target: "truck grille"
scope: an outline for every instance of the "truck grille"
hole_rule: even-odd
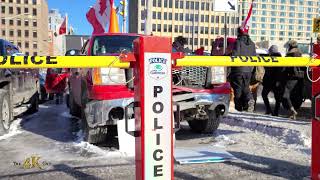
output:
[[[206,81],[207,77],[208,69],[207,67],[183,67],[182,69],[178,69],[180,70],[175,69],[172,71],[173,79],[173,83],[176,85],[180,86],[199,87],[203,87],[206,85]]]

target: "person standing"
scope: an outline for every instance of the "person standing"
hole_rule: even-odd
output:
[[[317,44],[316,42],[313,46],[313,55],[314,53],[313,57],[317,59],[320,59],[320,34],[318,34],[317,39]]]
[[[251,93],[249,87],[253,69],[253,67],[231,67],[229,76],[231,85],[233,89],[234,93],[234,97],[235,109],[239,111],[244,111],[253,112],[254,108],[254,101]],[[248,29],[239,27],[238,30],[238,34],[235,47],[232,54],[234,56],[256,56],[256,52],[255,45],[251,39],[248,33]]]
[[[280,107],[281,101],[282,92],[280,84],[283,68],[281,67],[265,67],[265,73],[263,79],[262,86],[263,84],[262,96],[266,110],[265,114],[271,114],[275,116],[278,116],[278,112]],[[282,56],[280,52],[279,53],[278,48],[276,45],[272,45],[269,49],[269,56],[274,57],[280,57]],[[268,97],[268,94],[272,91],[274,94],[274,96],[276,100],[274,111],[272,111]]]
[[[293,106],[290,98],[294,88],[298,83],[299,79],[303,78],[304,76],[304,71],[302,71],[301,72],[300,67],[285,67],[284,72],[284,76],[286,80],[284,81],[283,82],[284,91],[283,96],[283,103],[286,103],[289,109],[289,118],[293,119],[297,119],[296,118],[298,114],[296,110],[295,110]],[[296,41],[294,40],[290,40],[288,43],[288,51],[286,55],[286,57],[301,57],[302,55],[302,53],[298,47],[298,45]]]

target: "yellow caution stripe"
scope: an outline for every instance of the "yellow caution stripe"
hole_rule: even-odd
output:
[[[118,56],[0,56],[0,68],[86,68],[107,67],[128,68],[130,64],[128,63],[121,63]]]
[[[119,57],[117,56],[0,56],[0,68],[90,68],[107,67],[124,68],[128,68],[131,64],[124,62],[120,62]],[[265,57],[259,56],[255,57],[239,56],[235,57],[225,56],[187,56],[182,59],[178,59],[176,62],[176,66],[180,67],[187,66],[267,66],[271,67],[288,66],[298,66],[302,67],[309,66],[320,66],[320,60],[307,57]]]
[[[299,67],[312,66],[320,66],[320,59],[313,59],[309,57],[272,57],[254,56],[256,57],[250,56],[251,57],[245,56],[237,56],[233,57],[229,56],[187,56],[182,59],[178,59],[176,63],[176,66],[180,67],[187,66],[268,66],[272,67],[287,66],[291,66],[291,67],[295,66]]]

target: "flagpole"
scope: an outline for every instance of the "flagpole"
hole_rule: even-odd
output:
[[[65,14],[66,18],[66,35],[68,35],[68,14],[67,13]]]

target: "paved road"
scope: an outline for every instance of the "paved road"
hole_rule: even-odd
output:
[[[0,179],[107,179],[135,179],[134,172],[134,159],[125,156],[113,147],[104,146],[100,147],[81,142],[81,133],[79,133],[79,125],[77,120],[69,116],[65,105],[56,105],[51,102],[45,104],[41,105],[38,113],[21,118],[14,122],[13,131],[4,137],[0,137]],[[201,135],[192,133],[185,124],[182,130],[177,133],[177,146],[189,146],[193,147],[206,145],[223,147],[239,159],[233,162],[210,164],[180,165],[175,165],[175,179],[246,179],[301,179],[309,174],[310,149],[303,139],[298,139],[308,135],[309,122],[293,122],[282,118],[276,119],[274,124],[270,124],[270,117],[263,116],[259,119],[251,120],[258,115],[235,113],[223,120],[218,132],[213,135]],[[29,169],[24,169],[23,165],[28,168],[33,159],[40,163]],[[275,131],[277,136],[271,136]],[[311,138],[307,137],[306,141]]]

